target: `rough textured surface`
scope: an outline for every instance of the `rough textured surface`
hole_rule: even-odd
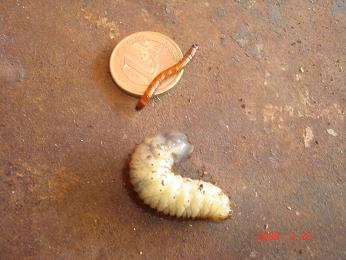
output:
[[[243,0],[187,1],[18,1],[0,1],[0,241],[0,259],[109,259],[113,258],[178,259],[216,258],[221,259],[271,258],[286,259],[344,259],[346,255],[345,191],[346,171],[345,161],[346,9],[345,1],[268,1]],[[190,160],[177,167],[183,175],[214,181],[228,193],[235,204],[233,218],[221,223],[176,220],[160,216],[141,204],[129,185],[126,168],[128,156],[137,141],[165,129],[176,129],[186,133],[196,149]],[[109,56],[116,43],[130,33],[144,30],[163,32],[173,38],[184,51],[197,40],[201,45],[199,53],[185,72],[179,85],[139,113],[134,110],[136,99],[127,95],[115,86],[108,71]],[[279,241],[257,241],[260,231],[280,231]],[[290,240],[291,232],[312,232],[312,241]]]

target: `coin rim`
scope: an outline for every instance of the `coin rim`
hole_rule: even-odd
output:
[[[172,44],[177,50],[180,57],[181,59],[183,56],[183,54],[180,48],[174,40],[167,36],[161,33],[152,31],[143,31],[139,32],[133,33],[124,38],[116,45],[111,54],[109,64],[110,72],[112,77],[115,82],[120,88],[128,93],[138,96],[141,96],[145,93],[140,93],[131,89],[132,88],[128,89],[126,87],[122,86],[120,82],[116,79],[115,72],[116,69],[115,66],[112,66],[112,62],[115,58],[116,53],[121,46],[123,42],[124,42],[129,39],[127,38],[133,37],[139,34],[155,34],[160,37],[164,38]],[[167,86],[168,87],[162,89],[158,89],[155,94],[156,95],[162,94],[173,88],[179,81],[184,71],[182,70],[177,74],[172,76],[176,78]]]

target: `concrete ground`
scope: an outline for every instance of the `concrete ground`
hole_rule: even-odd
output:
[[[1,1],[0,8],[0,259],[302,259],[346,259],[345,153],[346,17],[346,1],[285,0],[131,1],[43,1]],[[164,217],[150,210],[139,201],[128,182],[127,162],[134,145],[145,137],[167,129],[177,129],[187,134],[196,149],[190,159],[177,166],[181,174],[215,182],[230,196],[234,204],[232,218],[222,222],[180,220]],[[176,87],[153,102],[141,112],[134,111],[136,99],[122,92],[111,79],[108,66],[111,51],[122,38],[134,32],[147,30],[161,32],[173,38],[184,52],[197,40],[202,47]]]

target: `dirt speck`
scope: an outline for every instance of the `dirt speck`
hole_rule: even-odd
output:
[[[334,16],[337,16],[342,14],[346,12],[346,0],[332,0],[331,10],[331,14]]]
[[[259,33],[256,33],[250,32],[250,29],[248,25],[242,23],[238,25],[232,35],[232,38],[237,42],[240,47],[245,49],[245,52],[248,56],[256,58],[260,58],[262,57],[262,53],[264,46],[262,39],[262,38]]]
[[[2,82],[8,86],[13,86],[14,84],[23,80],[25,76],[25,71],[23,67],[20,62],[11,58],[7,58],[2,55],[0,57],[0,82]]]
[[[250,254],[251,259],[252,258],[256,258],[257,256],[257,252],[256,251],[252,251]]]
[[[244,9],[249,9],[253,7],[256,3],[256,0],[236,0],[234,1],[242,5],[242,7],[246,8]]]
[[[271,5],[269,8],[269,17],[271,21],[275,24],[281,25],[283,22],[283,18],[281,14],[282,2],[284,1],[280,0],[279,1],[275,1],[275,4]]]
[[[165,4],[165,10],[166,14],[172,14],[174,12],[174,8],[173,1],[171,0],[167,0]]]
[[[212,22],[216,22],[221,18],[227,15],[229,11],[227,11],[229,10],[223,7],[217,7],[214,11],[213,16],[212,14],[211,20]]]
[[[312,129],[308,126],[305,129],[304,136],[303,134],[304,140],[304,144],[305,148],[311,147],[310,146],[310,145],[314,137]]]
[[[338,136],[337,132],[333,129],[328,129],[326,130],[329,135],[336,137]]]
[[[81,9],[84,14],[84,19],[96,25],[97,27],[102,28],[108,31],[108,32],[110,39],[114,39],[120,36],[118,24],[114,21],[109,20],[108,17],[100,17],[97,15],[85,9]]]

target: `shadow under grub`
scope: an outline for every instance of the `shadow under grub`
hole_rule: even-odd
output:
[[[181,217],[179,218],[174,216],[166,215],[163,213],[159,212],[143,202],[135,191],[130,179],[130,167],[129,167],[131,159],[131,154],[125,161],[124,166],[122,172],[122,179],[126,190],[128,195],[133,202],[144,212],[152,216],[167,220],[179,222],[186,222],[184,221],[193,222],[197,221],[202,222],[209,222],[218,223],[224,221],[217,221],[209,219],[201,218],[185,218]],[[192,163],[190,163],[189,166],[176,167],[174,164],[172,171],[176,173],[176,169],[182,170],[187,168],[185,167],[191,167]],[[232,210],[234,207],[233,201],[230,201],[231,213],[225,220],[232,219]],[[195,167],[195,171],[194,175],[196,176],[197,172],[200,175],[202,170]],[[184,162],[188,162],[190,160],[184,160]],[[181,162],[177,165],[182,165],[182,162]],[[195,177],[195,179],[203,179]]]

